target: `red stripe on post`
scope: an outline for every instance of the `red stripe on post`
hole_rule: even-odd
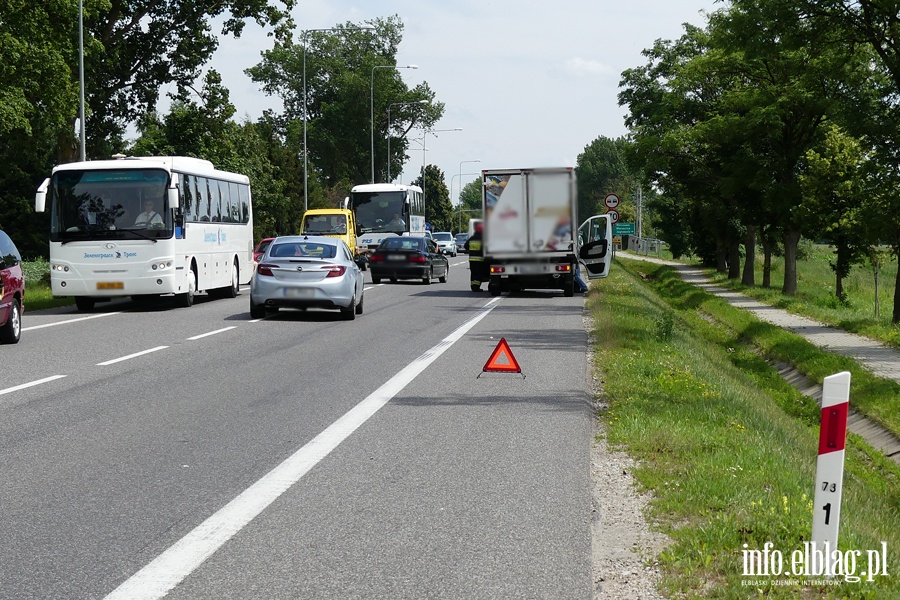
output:
[[[820,455],[845,449],[848,409],[849,404],[847,402],[826,407],[821,410],[820,433],[819,449],[818,454]]]

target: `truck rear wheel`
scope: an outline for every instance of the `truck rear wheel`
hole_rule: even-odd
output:
[[[565,279],[564,284],[563,291],[565,297],[574,297],[574,276],[570,276]]]

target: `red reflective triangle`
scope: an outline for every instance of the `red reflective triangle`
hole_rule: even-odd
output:
[[[501,339],[493,351],[490,357],[483,367],[483,372],[490,371],[521,373],[521,369],[518,364],[505,338]]]

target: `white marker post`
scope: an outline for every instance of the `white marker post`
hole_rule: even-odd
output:
[[[848,371],[824,378],[821,411],[820,439],[818,452],[812,533],[813,547],[826,552],[832,552],[838,549],[838,534],[842,493],[842,486],[849,401],[849,392],[851,375]],[[826,565],[831,557],[824,555]]]

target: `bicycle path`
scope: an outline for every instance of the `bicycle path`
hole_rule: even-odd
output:
[[[836,328],[761,302],[744,294],[718,286],[711,282],[701,268],[662,259],[619,251],[615,256],[622,259],[639,260],[676,267],[683,280],[724,299],[734,306],[747,310],[761,320],[783,328],[803,337],[819,348],[854,359],[877,376],[900,383],[900,351],[874,340]],[[873,447],[882,451],[895,462],[900,464],[900,439],[895,434],[870,420],[853,408],[851,395],[850,414],[848,420],[848,429],[864,438]],[[821,403],[821,384],[809,380],[789,365],[775,365],[783,377],[807,395],[814,397]]]

